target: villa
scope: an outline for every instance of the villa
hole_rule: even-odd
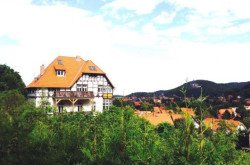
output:
[[[93,110],[101,112],[105,109],[109,109],[112,101],[114,86],[108,78],[105,72],[104,72],[96,65],[90,60],[85,61],[79,56],[73,57],[59,56],[53,60],[46,68],[43,64],[40,68],[40,73],[26,88],[28,91],[28,98],[34,102],[36,106],[41,105],[42,101],[46,100],[52,106],[56,107],[59,112],[75,112],[84,111],[88,112]]]

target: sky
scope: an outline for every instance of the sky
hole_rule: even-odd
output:
[[[115,94],[128,94],[141,91],[150,92],[165,89],[172,89],[188,81],[200,79],[209,80],[219,83],[250,81],[249,73],[250,57],[250,0],[244,0],[118,0],[0,0],[0,64],[6,64],[21,74],[26,86],[39,74],[41,64],[49,65],[58,55],[69,56],[79,55],[85,60],[91,60],[107,73],[107,75],[115,87]]]

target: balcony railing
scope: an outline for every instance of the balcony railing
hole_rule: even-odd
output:
[[[54,97],[57,98],[94,98],[94,96],[93,92],[77,91],[55,91],[54,93]]]

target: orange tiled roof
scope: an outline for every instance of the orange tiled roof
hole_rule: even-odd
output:
[[[162,113],[147,111],[142,111],[136,110],[135,113],[137,115],[140,117],[144,118],[145,119],[150,123],[155,126],[157,126],[157,125],[165,122],[169,124],[174,125],[174,121],[178,119],[182,119],[185,117],[181,114],[165,113],[164,112]]]
[[[226,110],[230,115],[235,115],[236,113],[236,109],[234,108],[229,108],[227,109],[219,109],[218,112],[218,116],[222,116],[221,117],[225,114]]]
[[[237,111],[235,109],[229,108],[231,109],[227,109],[227,110],[231,115],[235,113]]]
[[[153,107],[153,111],[157,113],[161,113],[162,110],[158,107]]]
[[[58,56],[58,57],[54,59],[50,65],[45,69],[43,74],[38,76],[38,78],[32,81],[26,88],[41,88],[45,87],[54,88],[69,88],[85,73],[89,73],[102,74],[106,76],[104,72],[96,65],[91,61],[90,60],[86,61],[85,61],[81,58],[74,57]],[[61,70],[65,70],[65,76],[58,76],[57,77],[55,69]],[[94,66],[94,69],[90,67]]]
[[[166,113],[149,113],[151,114],[147,114],[140,116],[146,119],[148,121],[153,125],[157,126],[158,124],[163,123],[165,122],[170,124],[173,125],[173,122],[170,115]]]
[[[162,113],[171,113],[169,114],[173,113],[173,110],[167,110],[163,109],[162,111],[161,109]]]
[[[227,128],[231,131],[236,131],[238,127],[239,126],[243,124],[240,121],[232,120],[233,119],[229,120],[218,119],[212,118],[207,118],[203,120],[203,122],[206,126],[210,128],[214,131],[217,131],[221,126],[220,127],[220,122],[224,121],[226,125]]]
[[[174,121],[178,119],[184,119],[184,116],[181,114],[171,114],[171,116],[173,120]]]
[[[185,113],[188,113],[189,115],[194,117],[195,115],[195,114],[192,108],[187,108],[183,107],[179,109],[181,110],[181,111]]]
[[[223,115],[226,111],[228,109],[220,109],[219,108],[218,113]]]

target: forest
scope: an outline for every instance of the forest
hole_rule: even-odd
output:
[[[159,125],[155,127],[145,120],[135,115],[132,108],[128,106],[112,107],[102,113],[91,112],[89,115],[82,112],[70,113],[56,113],[53,107],[48,106],[45,101],[40,107],[35,107],[33,103],[27,100],[23,91],[24,87],[17,86],[9,87],[8,83],[12,84],[8,77],[12,76],[5,76],[8,81],[2,80],[3,87],[0,92],[0,164],[79,164],[173,164],[238,164],[242,165],[250,163],[250,154],[237,149],[237,133],[229,132],[222,125],[221,130],[216,133],[205,127],[195,128],[193,123],[188,115],[182,120],[178,120],[172,125],[165,123]],[[195,102],[201,115],[206,109],[203,99],[197,99]],[[13,70],[8,71],[0,72],[2,78],[2,73],[18,75]],[[1,68],[9,70],[10,68],[6,66]],[[23,84],[20,78],[19,84]],[[55,113],[47,114],[51,111]]]
[[[127,96],[146,97],[161,96],[163,95],[169,97],[178,96],[176,97],[181,97],[183,96],[181,92],[180,91],[183,86],[185,86],[187,90],[187,97],[193,97],[198,98],[200,95],[201,87],[205,96],[209,96],[211,98],[230,95],[235,96],[235,97],[240,96],[244,98],[249,98],[250,96],[250,82],[243,82],[223,83],[225,84],[220,83],[216,83],[211,81],[205,80],[195,80],[193,81],[187,82],[176,88],[168,90],[161,90],[153,92],[139,92],[133,93]]]

